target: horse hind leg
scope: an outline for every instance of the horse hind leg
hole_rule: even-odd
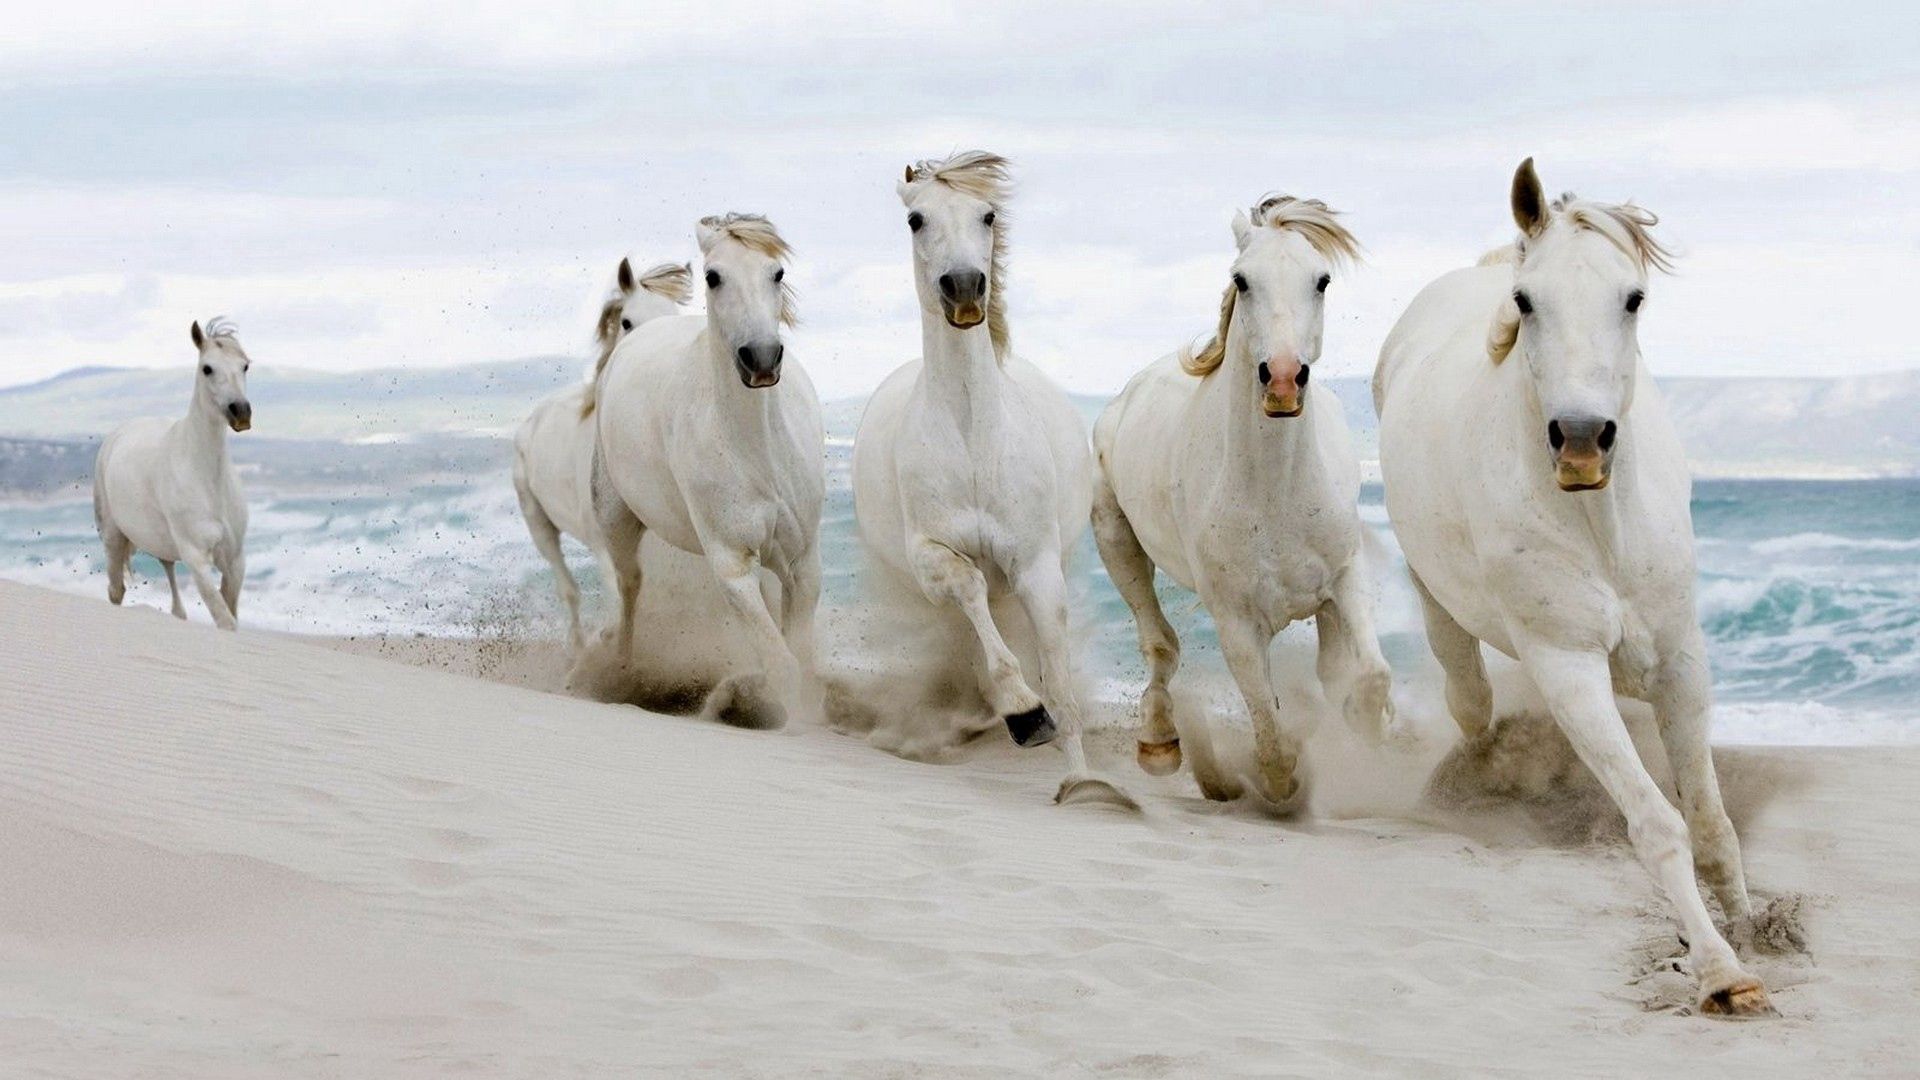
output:
[[[1140,651],[1149,669],[1149,680],[1141,698],[1141,730],[1137,738],[1137,763],[1149,775],[1162,776],[1177,772],[1182,762],[1180,739],[1174,721],[1169,682],[1179,667],[1180,647],[1176,633],[1164,615],[1154,590],[1155,566],[1145,552],[1104,476],[1096,483],[1092,519],[1097,546],[1109,576],[1132,613],[1138,633]]]
[[[1419,577],[1410,570],[1409,575],[1420,599],[1429,646],[1445,674],[1445,695],[1451,715],[1467,739],[1476,739],[1487,730],[1492,718],[1493,695],[1478,640],[1461,627],[1428,591]]]
[[[1342,709],[1350,728],[1376,744],[1389,740],[1395,732],[1390,670],[1380,650],[1372,619],[1371,605],[1359,568],[1355,563],[1342,570],[1333,583],[1332,595],[1315,616],[1319,643],[1317,670],[1323,687],[1330,696],[1340,692]]]
[[[161,564],[168,582],[171,598],[171,613],[175,618],[183,620],[187,619],[187,613],[181,596],[177,579],[176,562],[172,560],[162,560]]]
[[[516,474],[516,492],[525,523],[534,546],[551,568],[555,581],[555,589],[567,613],[569,649],[576,653],[584,646],[580,610],[580,590],[565,561],[558,529],[532,492],[520,482]]]

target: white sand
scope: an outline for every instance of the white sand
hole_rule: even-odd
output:
[[[1058,761],[994,744],[956,766],[908,763],[831,732],[754,733],[587,703],[251,632],[231,636],[154,613],[0,583],[0,1007],[0,1075],[69,1077],[798,1076],[1859,1075],[1912,1071],[1920,972],[1920,755],[1908,750],[1723,750],[1723,770],[1760,895],[1804,894],[1812,957],[1755,960],[1784,1018],[1736,1025],[1682,1015],[1683,977],[1638,977],[1676,946],[1661,901],[1618,841],[1556,848],[1500,814],[1446,823],[1435,814],[1283,822],[1199,800],[1186,776],[1148,783],[1114,745],[1095,749],[1146,803],[1145,815],[1047,804]]]

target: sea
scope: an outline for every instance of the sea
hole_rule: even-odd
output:
[[[1692,511],[1698,546],[1697,609],[1709,643],[1715,684],[1715,739],[1722,742],[1823,745],[1920,743],[1920,479],[1828,480],[1696,480]],[[382,480],[357,473],[347,484],[290,483],[283,463],[272,484],[250,483],[249,570],[240,614],[246,625],[304,634],[474,636],[504,634],[559,635],[562,624],[549,570],[530,545],[506,474],[506,440],[497,440],[497,467]],[[0,577],[85,595],[105,596],[103,557],[83,490],[71,484],[60,494],[0,501]],[[1075,559],[1076,601],[1088,678],[1105,700],[1131,703],[1145,680],[1130,614],[1106,578],[1089,535]],[[1376,484],[1362,490],[1360,513],[1377,542],[1368,545],[1379,595],[1376,617],[1384,651],[1397,672],[1431,670],[1417,605]],[[863,565],[853,517],[849,440],[835,437],[829,447],[829,495],[822,535],[826,606],[848,608],[861,604]],[[1221,666],[1209,621],[1193,594],[1163,583],[1163,604],[1182,637],[1187,668]],[[127,602],[166,608],[166,586],[157,563],[141,555]],[[591,558],[568,542],[591,616],[605,611],[608,599]],[[1284,639],[1311,642],[1311,627],[1295,626]],[[191,617],[207,618],[189,587]]]

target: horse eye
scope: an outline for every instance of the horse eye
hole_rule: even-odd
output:
[[[996,214],[990,211],[983,216],[983,224],[989,227],[993,226],[996,220]]]
[[[250,368],[250,363],[245,363],[247,364],[243,364],[243,373],[249,372]]]
[[[773,274],[773,281],[777,283],[784,281],[784,268],[777,268]]]
[[[708,270],[705,275],[705,281],[710,290],[720,288],[721,280],[720,276],[716,271]]]
[[[1235,273],[1232,278],[1233,286],[1240,292],[1244,293],[1248,291],[1249,284],[1242,274]]]
[[[630,331],[634,328],[631,319],[623,318],[621,321],[621,326],[623,331]]]
[[[202,372],[204,376],[211,376],[213,373],[213,368],[209,365],[202,365]]]
[[[1533,308],[1530,300],[1524,292],[1520,291],[1516,291],[1513,295],[1513,300],[1516,306],[1522,315],[1527,315],[1532,314]]]
[[[923,227],[924,223],[923,215],[916,211],[909,214],[907,221],[910,231],[917,233]]]
[[[1625,307],[1628,313],[1635,313],[1639,310],[1644,299],[1644,292],[1636,290],[1628,296]]]
[[[1324,294],[1330,285],[1331,280],[1330,275],[1323,275],[1317,280],[1316,287],[1316,291]]]

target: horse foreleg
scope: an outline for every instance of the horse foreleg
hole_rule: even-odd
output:
[[[1445,673],[1445,694],[1450,713],[1466,738],[1473,739],[1481,735],[1491,723],[1493,698],[1478,640],[1461,627],[1431,595],[1418,576],[1409,569],[1409,575],[1420,599],[1429,646]]]
[[[1180,647],[1176,633],[1166,619],[1154,589],[1155,566],[1145,552],[1104,476],[1096,482],[1092,514],[1093,529],[1101,558],[1114,585],[1127,604],[1136,622],[1140,651],[1149,669],[1149,681],[1141,700],[1142,729],[1137,740],[1137,760],[1141,769],[1152,775],[1168,775],[1178,770],[1182,762],[1179,735],[1174,723],[1169,683],[1179,667]]]
[[[1643,766],[1614,702],[1609,663],[1604,653],[1556,646],[1520,637],[1515,643],[1522,661],[1575,750],[1623,812],[1636,853],[1676,910],[1687,941],[1692,967],[1700,986],[1700,1009],[1706,1013],[1753,1015],[1773,1012],[1764,985],[1741,968],[1731,947],[1712,923],[1695,880],[1694,864],[1683,820]]]
[[[188,617],[179,589],[176,571],[176,563],[171,560],[162,560],[161,562],[169,587],[171,599],[171,613],[175,618],[184,620]]]
[[[1246,704],[1254,732],[1258,782],[1266,799],[1287,809],[1296,806],[1304,794],[1300,765],[1301,738],[1281,723],[1279,702],[1273,687],[1268,650],[1273,634],[1250,617],[1219,614],[1232,610],[1222,604],[1208,603],[1209,611],[1214,612],[1224,658]]]
[[[783,714],[764,726],[775,727],[784,725],[786,710],[800,701],[800,669],[767,603],[761,588],[758,560],[753,553],[707,544],[708,561],[738,619],[747,629],[749,638],[760,658],[773,699]],[[732,698],[723,685],[711,694],[706,713],[709,719],[715,718],[720,706]]]
[[[214,578],[211,561],[205,552],[196,550],[182,551],[182,559],[187,565],[201,598],[218,627],[222,629],[233,630],[237,628],[235,618]]]
[[[1372,604],[1364,585],[1363,574],[1357,561],[1344,568],[1332,582],[1331,595],[1315,616],[1318,639],[1317,673],[1326,692],[1342,692],[1342,711],[1350,728],[1378,745],[1395,734],[1390,671],[1378,644],[1372,617]]]
[[[1681,810],[1691,838],[1696,870],[1714,892],[1728,918],[1745,919],[1752,915],[1739,841],[1726,813],[1708,743],[1709,677],[1704,658],[1705,644],[1696,630],[1678,654],[1665,658],[1661,669],[1652,681],[1650,697],[1672,769]]]
[[[793,562],[781,588],[781,628],[789,651],[795,659],[800,671],[803,719],[811,723],[825,724],[824,689],[819,675],[815,636],[815,620],[821,588],[821,567],[817,545],[806,554]]]
[[[1015,742],[1022,747],[1040,746],[1053,740],[1058,730],[1037,694],[1025,682],[1016,657],[1007,646],[991,614],[985,577],[973,562],[940,542],[921,537],[912,544],[911,557],[916,580],[924,594],[933,603],[954,605],[965,615],[984,653],[987,671],[989,707],[1001,716]]]
[[[245,553],[237,553],[220,568],[221,578],[220,590],[230,612],[237,619],[238,604],[245,573]]]

